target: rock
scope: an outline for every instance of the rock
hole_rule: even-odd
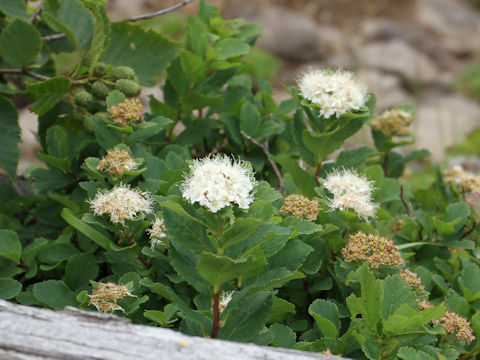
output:
[[[439,95],[434,93],[422,97],[420,104],[418,106],[416,118],[412,126],[413,132],[417,135],[416,148],[424,148],[429,149],[432,154],[433,160],[438,161],[442,160],[445,150],[451,145],[464,139],[466,135],[480,125],[480,104],[460,95]]]
[[[364,39],[368,42],[379,41],[383,42],[398,39],[403,41],[414,48],[426,53],[432,59],[443,69],[449,70],[457,72],[461,66],[456,58],[453,54],[443,47],[442,39],[432,34],[415,23],[411,23],[401,22],[386,18],[367,20],[363,23],[361,34]]]
[[[442,46],[458,54],[463,56],[474,53],[479,54],[480,20],[479,12],[465,2],[457,0],[416,0],[416,19],[418,23],[432,30],[442,36]]]
[[[400,104],[411,103],[413,99],[402,87],[401,81],[397,76],[380,72],[376,70],[360,70],[357,74],[357,79],[368,87],[369,92],[371,92],[377,95],[377,111],[382,112]]]
[[[438,69],[435,63],[428,57],[424,54],[401,40],[396,39],[389,41],[380,41],[366,44],[365,46],[358,46],[355,51],[358,60],[361,66],[368,68],[373,68],[388,73],[400,76],[403,81],[411,86],[421,83],[433,83],[437,80]]]
[[[263,36],[258,40],[258,45],[271,52],[283,58],[293,61],[299,62],[316,60],[325,58],[335,53],[339,53],[345,50],[347,46],[344,35],[337,28],[330,26],[319,25],[307,15],[302,13],[275,6],[263,7],[258,7],[252,6],[242,15],[247,21],[258,23],[263,26]]]

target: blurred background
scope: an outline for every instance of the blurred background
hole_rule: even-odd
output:
[[[274,83],[277,101],[289,98],[283,87],[294,85],[300,74],[311,67],[322,68],[330,67],[355,70],[358,79],[365,83],[377,97],[377,111],[380,113],[396,105],[411,103],[417,107],[417,115],[412,127],[417,139],[416,148],[428,148],[433,155],[430,161],[437,162],[453,157],[478,168],[480,152],[480,0],[209,0],[219,7],[226,18],[240,17],[263,26],[263,35],[250,57],[258,73]],[[107,0],[108,11],[113,20],[120,20],[129,16],[152,12],[176,4],[181,0]],[[184,25],[183,18],[190,13],[196,13],[198,7],[195,1],[175,12],[144,22],[145,27],[161,31],[169,37],[181,39]],[[36,127],[30,116],[24,113],[25,154],[20,170],[25,169],[35,150],[34,139],[30,132]],[[351,145],[368,144],[371,138],[367,131],[356,137]],[[153,93],[161,99],[160,89],[147,89],[144,93]]]

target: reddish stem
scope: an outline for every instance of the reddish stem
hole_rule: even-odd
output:
[[[219,317],[219,306],[220,290],[220,286],[217,291],[214,295],[213,308],[213,325],[212,329],[211,338],[217,338],[219,329],[219,325],[220,321]]]

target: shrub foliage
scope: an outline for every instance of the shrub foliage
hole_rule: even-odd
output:
[[[431,184],[411,184],[403,176],[407,163],[429,156],[426,150],[405,151],[402,147],[414,141],[408,130],[415,109],[406,105],[381,116],[375,113],[375,95],[358,92],[354,107],[329,117],[313,94],[307,99],[299,88],[288,88],[291,98],[277,104],[270,83],[257,76],[248,54],[260,35],[260,26],[237,19],[224,21],[215,7],[201,1],[198,15],[186,18],[184,38],[177,42],[134,21],[110,22],[101,0],[45,0],[41,11],[22,0],[0,0],[0,55],[2,60],[0,91],[0,164],[13,182],[0,184],[0,297],[26,305],[60,309],[70,304],[85,309],[114,312],[140,323],[174,328],[187,334],[336,354],[359,359],[473,359],[478,351],[480,290],[477,241],[480,206],[478,178],[456,172],[447,179],[435,168]],[[15,177],[19,154],[18,97],[28,97],[33,103],[30,110],[38,115],[39,159],[46,165],[28,172],[29,192],[18,196]],[[365,126],[370,127],[375,146],[345,150],[343,143]],[[153,87],[159,84],[164,98],[150,97],[143,106],[137,99],[142,86]],[[337,90],[333,87],[321,94],[326,97]],[[321,77],[336,76],[336,72],[323,72]]]

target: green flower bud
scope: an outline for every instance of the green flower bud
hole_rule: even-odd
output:
[[[113,68],[110,74],[110,78],[112,81],[116,81],[120,79],[127,79],[132,80],[136,77],[135,72],[132,68],[125,66],[119,66],[114,68]]]
[[[95,81],[93,84],[91,89],[94,95],[98,97],[98,98],[105,99],[108,95],[112,89],[107,85],[104,83],[100,81]]]
[[[125,79],[121,79],[116,81],[115,85],[115,89],[123,93],[128,97],[135,97],[139,95],[141,91],[141,86],[133,81],[131,80]]]
[[[93,95],[85,91],[80,91],[75,95],[74,100],[75,104],[78,106],[82,107],[89,108],[93,105],[94,101]]]
[[[105,75],[106,73],[106,65],[103,63],[98,63],[94,66],[93,70],[93,74],[94,76],[101,77]]]

